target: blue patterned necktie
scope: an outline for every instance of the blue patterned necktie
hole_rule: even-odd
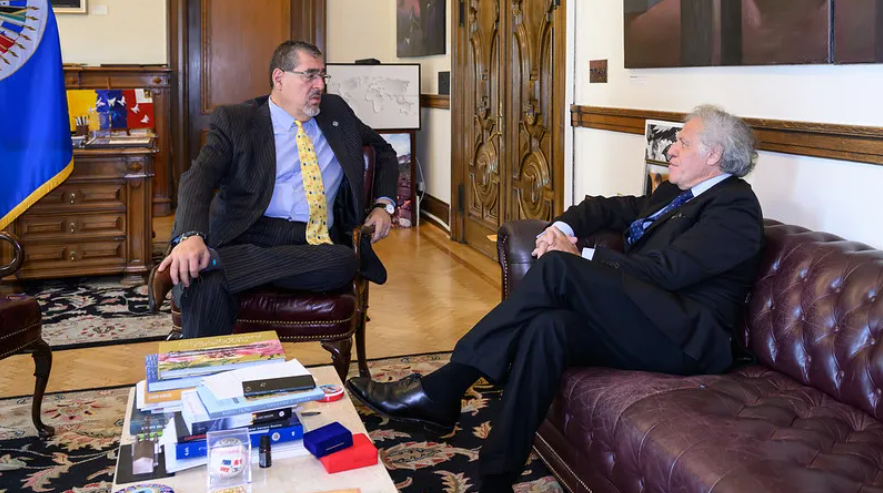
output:
[[[667,205],[662,209],[653,215],[639,219],[631,223],[628,232],[628,241],[630,245],[635,243],[641,238],[648,227],[658,218],[679,207],[688,201],[693,198],[692,190],[688,189],[677,196]]]

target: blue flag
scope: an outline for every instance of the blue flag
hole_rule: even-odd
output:
[[[73,170],[72,149],[62,61],[56,20],[47,0],[0,0],[0,229],[4,229],[32,205],[66,179]]]

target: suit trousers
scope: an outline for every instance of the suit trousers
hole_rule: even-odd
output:
[[[308,245],[305,238],[305,223],[295,222],[262,216],[257,222],[229,245],[220,246],[216,250],[221,262],[221,269],[202,271],[187,289],[180,283],[173,290],[176,302],[182,311],[182,331],[185,338],[230,334],[236,319],[239,303],[236,295],[253,288],[267,284],[291,290],[324,291],[337,289],[352,281],[358,269],[358,261],[352,248],[342,245]]]
[[[698,363],[686,355],[653,324],[624,292],[621,272],[569,253],[551,252],[544,255],[532,266],[519,286],[458,342],[452,356],[452,362],[473,366],[491,381],[504,387],[500,414],[494,418],[492,430],[481,449],[479,464],[482,475],[517,473],[522,469],[529,455],[536,432],[559,389],[563,372],[572,366],[597,366],[690,375],[699,371]]]

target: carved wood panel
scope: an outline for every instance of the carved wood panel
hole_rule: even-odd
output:
[[[566,115],[564,100],[564,71],[566,48],[564,28],[566,18],[562,0],[470,0],[459,10],[463,18],[455,19],[454,74],[454,97],[458,100],[452,106],[453,211],[452,238],[463,241],[492,257],[496,256],[495,233],[504,222],[524,218],[551,219],[563,210],[563,132]]]
[[[471,70],[468,79],[467,107],[471,113],[471,123],[466,135],[469,140],[469,151],[467,181],[467,220],[494,232],[501,224],[501,181],[500,166],[503,145],[502,118],[503,100],[501,83],[502,45],[500,19],[500,0],[484,1],[472,0],[469,4],[467,27],[469,38],[467,57]]]
[[[512,95],[509,121],[518,122],[510,132],[514,153],[512,157],[508,183],[509,197],[509,220],[533,218],[550,220],[556,215],[553,164],[556,151],[552,137],[556,129],[553,119],[554,87],[556,67],[560,73],[564,68],[556,65],[553,50],[556,33],[554,19],[554,0],[531,1],[513,0],[511,14],[512,18],[511,43],[513,48],[509,65],[512,69],[511,80]]]

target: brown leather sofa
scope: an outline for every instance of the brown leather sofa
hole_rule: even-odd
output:
[[[567,371],[559,393],[536,437],[535,450],[567,489],[573,492],[752,492],[793,492],[858,493],[883,492],[883,295],[883,252],[833,235],[767,220],[765,224],[766,249],[737,340],[756,357],[757,362],[724,375],[685,377],[597,368],[574,368]],[[520,221],[504,225],[498,236],[498,253],[503,272],[503,297],[513,289],[529,267],[535,235],[548,224],[540,221]],[[618,235],[604,234],[585,240],[588,244],[622,245]]]

